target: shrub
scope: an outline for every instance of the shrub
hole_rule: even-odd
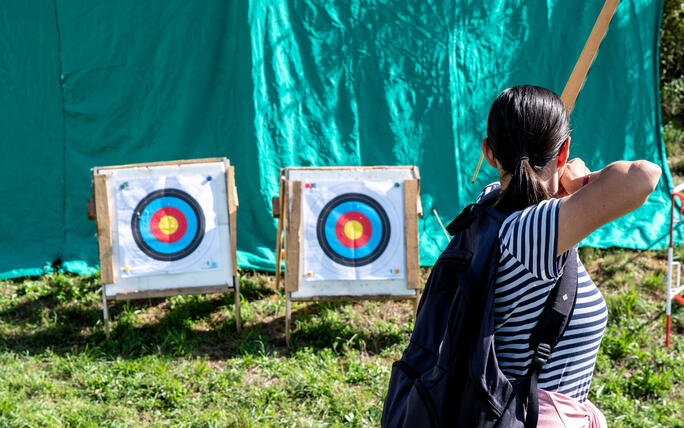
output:
[[[682,40],[684,40],[684,1],[678,0],[664,0],[663,13],[661,28],[660,59],[661,105],[663,116],[663,123],[668,124],[672,121],[674,126],[680,129],[684,128],[684,49],[682,49]]]
[[[664,0],[663,13],[661,28],[660,58],[660,72],[661,82],[669,82],[684,75],[684,50],[681,46],[684,35],[684,2],[680,0]]]

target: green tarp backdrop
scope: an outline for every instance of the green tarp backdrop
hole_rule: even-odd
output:
[[[226,155],[235,166],[239,191],[238,232],[239,265],[245,268],[274,269],[275,223],[270,211],[270,198],[277,195],[278,168],[289,166],[365,165],[419,165],[424,216],[420,223],[421,264],[430,265],[447,242],[431,210],[435,208],[446,222],[495,178],[493,169],[484,166],[475,184],[471,184],[490,103],[504,88],[518,84],[537,84],[561,93],[604,0],[384,0],[248,0],[183,1],[5,0],[0,10],[0,121],[2,152],[0,156],[0,278],[37,274],[59,259],[67,271],[84,272],[98,264],[95,224],[86,217],[86,199],[91,197],[90,168],[96,166]],[[572,113],[572,156],[581,156],[593,170],[617,159],[650,159],[667,170],[659,118],[658,35],[662,0],[622,0]],[[667,231],[670,177],[667,171],[645,207],[599,230],[583,243],[597,247],[663,248]]]

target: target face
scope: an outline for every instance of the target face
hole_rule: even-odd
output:
[[[376,200],[366,195],[358,193],[346,193],[336,197],[328,202],[323,208],[318,219],[316,228],[318,241],[324,253],[335,262],[345,266],[363,266],[371,263],[383,254],[389,241],[391,232],[390,222],[386,212]]]
[[[170,274],[179,279],[184,275],[198,274],[197,281],[209,276],[230,268],[230,247],[223,244],[230,241],[225,238],[228,225],[227,201],[221,164],[209,164],[200,163],[191,165],[172,165],[155,167],[127,168],[117,172],[109,187],[114,197],[113,245],[118,248],[114,262],[120,279],[126,281],[145,276],[151,281],[153,277],[168,278]]]
[[[141,200],[134,209],[131,219],[131,227],[134,241],[143,253],[156,260],[165,261],[173,261],[181,259],[193,253],[201,243],[205,233],[205,219],[201,208],[197,201],[187,193],[178,189],[160,189],[150,193]]]
[[[400,181],[387,179],[369,180],[364,179],[307,181],[305,176],[302,180],[302,202],[301,233],[300,237],[302,256],[299,270],[301,295],[315,295],[323,290],[317,287],[332,287],[336,290],[333,294],[344,293],[338,281],[362,281],[358,284],[363,290],[355,290],[352,295],[369,293],[367,281],[399,280],[398,284],[405,278],[404,201],[404,191]],[[301,288],[304,282],[312,287],[307,291]]]

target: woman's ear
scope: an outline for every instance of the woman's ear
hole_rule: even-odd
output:
[[[557,168],[561,168],[565,165],[568,160],[569,156],[569,147],[571,138],[569,135],[562,145],[558,157],[558,161]]]
[[[482,140],[482,151],[489,165],[496,169],[497,168],[497,164],[492,150],[487,141],[487,137]]]

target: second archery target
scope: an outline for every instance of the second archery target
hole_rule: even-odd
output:
[[[415,297],[419,286],[418,243],[418,216],[422,214],[420,205],[418,168],[411,166],[392,167],[294,167],[281,170],[280,214],[279,229],[284,232],[284,240],[278,235],[277,246],[284,241],[285,249],[276,251],[277,261],[285,257],[285,285],[289,298],[298,300],[366,296]]]
[[[289,345],[292,301],[368,299],[412,299],[417,306],[420,286],[418,240],[418,217],[423,214],[419,196],[419,175],[416,166],[379,166],[375,167],[293,167],[280,170],[280,195],[272,201],[274,216],[278,218],[276,245],[276,288],[281,282],[280,260],[285,259],[285,338]]]
[[[398,181],[384,180],[370,183],[317,181],[304,183],[302,198],[304,235],[303,248],[303,267],[304,279],[308,281],[335,279],[380,279],[401,278],[405,276],[404,242],[403,184]]]

